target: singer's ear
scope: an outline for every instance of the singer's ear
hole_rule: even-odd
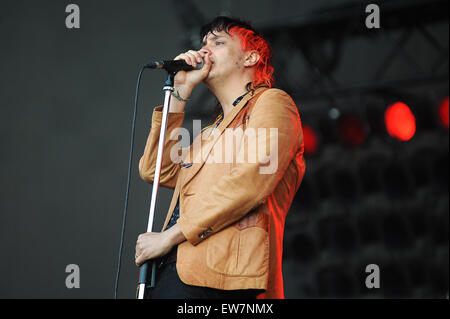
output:
[[[258,51],[254,50],[250,51],[247,51],[245,54],[244,66],[248,67],[252,67],[253,66],[259,61],[260,57]]]

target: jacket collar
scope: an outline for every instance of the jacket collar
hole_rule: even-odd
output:
[[[216,134],[216,139],[213,144],[217,143],[217,138],[222,134],[225,128],[229,126],[229,125],[239,113],[242,109],[247,103],[249,101],[263,91],[267,89],[268,88],[258,88],[251,92],[250,92],[243,97],[231,111],[222,121],[218,126],[216,129],[221,133]]]
[[[254,97],[258,95],[268,88],[258,88],[251,92],[246,94],[236,106],[232,110],[221,122],[216,128],[216,132],[209,138],[214,138],[214,141],[201,146],[201,151],[197,152],[196,154],[192,154],[194,162],[190,169],[185,173],[187,174],[184,179],[183,184],[184,185],[192,179],[200,169],[204,165],[207,158],[213,147],[217,142],[224,131],[249,101]],[[193,151],[192,147],[189,151]]]

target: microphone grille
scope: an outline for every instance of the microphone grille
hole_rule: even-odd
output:
[[[201,63],[197,63],[197,65],[195,69],[198,70],[202,69],[202,68],[204,64],[204,61],[203,58]]]

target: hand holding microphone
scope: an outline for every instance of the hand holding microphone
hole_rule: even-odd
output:
[[[165,69],[170,73],[176,73],[174,80],[174,90],[177,95],[183,99],[171,99],[170,108],[170,112],[183,112],[186,104],[184,100],[187,100],[196,86],[207,77],[211,69],[212,62],[210,59],[211,52],[204,50],[197,51],[191,50],[177,56],[175,59],[170,61],[154,62],[147,63],[144,67],[151,68]]]
[[[199,51],[190,50],[177,56],[174,60],[161,61],[151,62],[144,65],[145,68],[158,69],[165,69],[168,73],[172,73],[177,74],[174,81],[180,84],[186,84],[184,80],[185,74],[177,77],[178,73],[184,73],[197,70],[203,72],[194,72],[195,76],[191,78],[195,81],[189,81],[194,87],[202,80],[208,75],[211,66],[211,62],[209,58],[211,53],[205,50]]]
[[[180,71],[176,74],[175,79],[175,87],[178,88],[189,89],[191,90],[207,77],[210,71],[212,63],[210,59],[211,53],[205,50],[196,51],[192,50],[177,56],[173,61],[183,60],[190,66],[195,70],[187,72],[185,71]],[[200,67],[200,69],[196,69]]]

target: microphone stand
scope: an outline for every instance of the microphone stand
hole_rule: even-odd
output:
[[[155,208],[159,186],[161,169],[165,137],[167,128],[167,124],[171,95],[174,90],[174,77],[177,72],[168,71],[168,77],[162,90],[165,92],[164,103],[162,114],[162,120],[159,139],[154,177],[150,207],[147,230],[147,232],[152,232],[153,228]],[[137,299],[144,299],[146,296],[146,288],[153,288],[155,284],[156,260],[150,260],[140,266],[138,285],[136,295]],[[150,283],[148,286],[148,269],[150,263],[151,269]]]

